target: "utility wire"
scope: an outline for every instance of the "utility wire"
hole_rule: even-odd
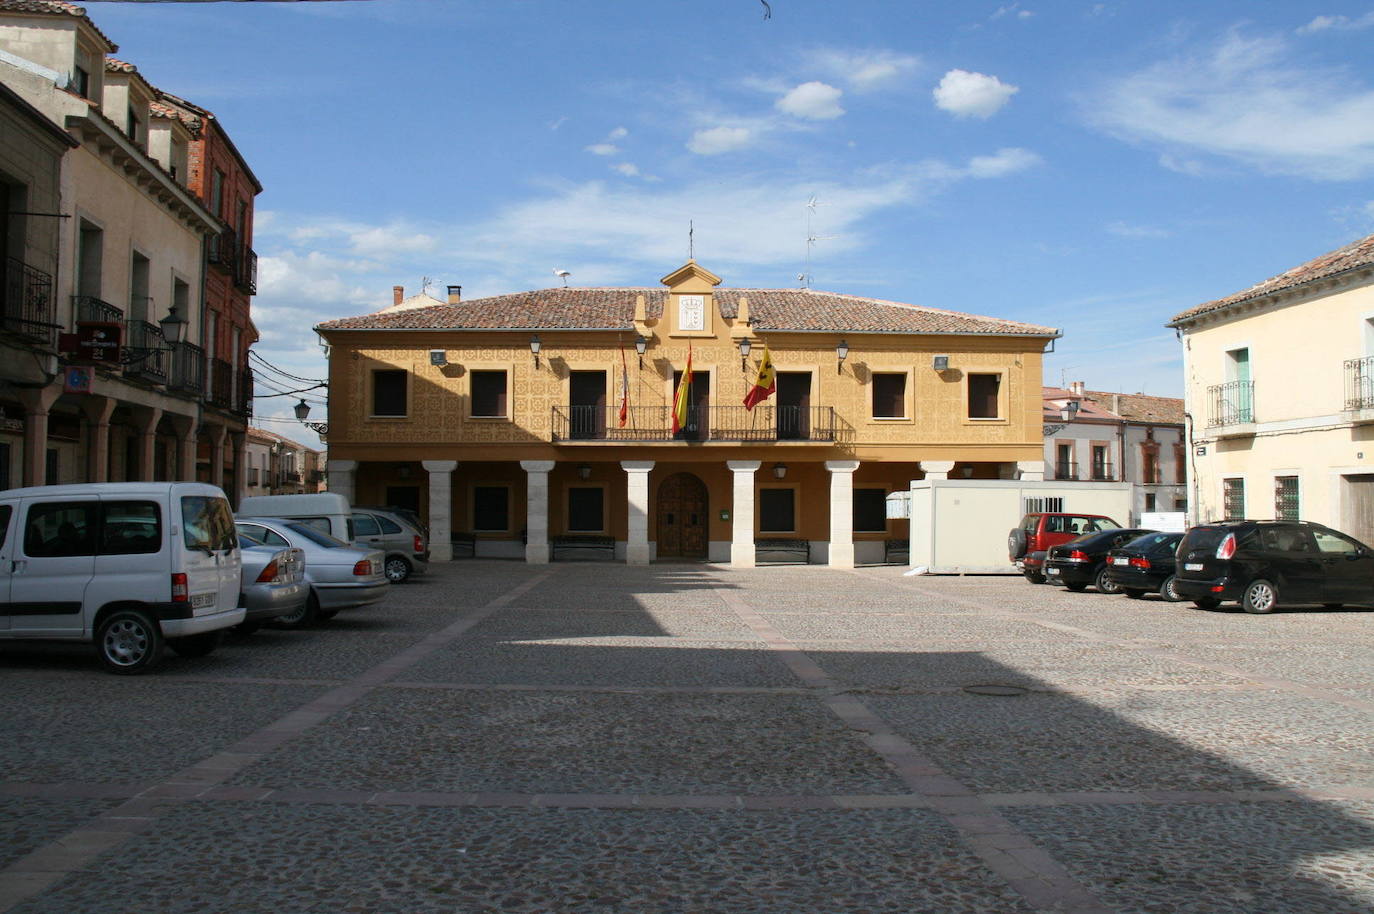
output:
[[[255,351],[250,349],[249,356],[259,362],[266,367],[292,380],[304,382],[328,383],[321,379],[304,377],[293,374],[282,369],[267,360]]]

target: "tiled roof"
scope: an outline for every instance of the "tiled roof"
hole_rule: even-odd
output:
[[[153,101],[149,107],[152,116],[179,120],[194,135],[199,135],[202,123],[199,117],[175,106]]]
[[[1079,400],[1080,406],[1074,421],[1096,420],[1117,423],[1121,417],[1092,400],[1082,398],[1068,389],[1049,387],[1043,387],[1042,392],[1042,412],[1044,420],[1061,420],[1059,405],[1053,401]]]
[[[550,288],[396,312],[388,311],[320,323],[321,330],[484,329],[632,329],[636,297],[645,297],[647,318],[660,318],[669,291],[660,288]],[[755,331],[828,331],[844,333],[1007,335],[1049,337],[1059,334],[1054,328],[851,295],[800,289],[716,289],[713,294],[723,317],[736,318],[740,298],[747,298],[751,325]]]
[[[118,72],[134,74],[138,73],[137,67],[133,64],[108,56],[105,60],[105,70],[108,72]]]
[[[1086,390],[1085,395],[1124,418],[1130,421],[1182,424],[1184,420],[1184,401],[1180,398],[1153,396],[1140,393],[1133,394]]]
[[[0,0],[0,12],[32,13],[70,16],[85,19],[94,31],[108,44],[111,51],[118,51],[118,46],[112,41],[88,18],[86,8],[61,0]]]
[[[1187,322],[1202,315],[1273,293],[1293,288],[1354,269],[1374,265],[1374,235],[1370,235],[1309,261],[1233,295],[1202,304],[1176,315],[1170,322],[1170,326]]]

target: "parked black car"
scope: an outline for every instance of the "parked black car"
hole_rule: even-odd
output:
[[[1118,586],[1120,591],[1130,598],[1139,599],[1148,592],[1157,591],[1166,601],[1175,602],[1181,599],[1175,591],[1176,549],[1183,537],[1183,533],[1150,533],[1110,550],[1106,561],[1107,581]]]
[[[1334,609],[1347,603],[1374,604],[1374,549],[1342,533],[1311,522],[1241,520],[1197,526],[1188,531],[1179,545],[1176,592],[1200,608],[1214,608],[1223,602],[1238,601],[1248,613],[1269,613],[1280,604],[1319,603]]]
[[[1065,543],[1051,547],[1046,554],[1044,569],[1048,583],[1063,585],[1072,591],[1083,591],[1091,583],[1101,593],[1115,594],[1120,592],[1118,586],[1106,578],[1106,558],[1110,550],[1153,531],[1141,529],[1112,529],[1082,535]]]

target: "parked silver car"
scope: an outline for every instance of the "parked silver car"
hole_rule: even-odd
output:
[[[385,554],[385,572],[391,583],[401,583],[414,574],[424,573],[428,568],[429,552],[427,536],[422,528],[405,515],[393,509],[367,506],[354,506],[352,510],[353,544],[361,547],[381,549]]]
[[[310,586],[305,577],[304,551],[298,548],[267,546],[241,533],[239,535],[242,559],[242,585],[240,601],[246,612],[245,619],[235,630],[246,634],[257,630],[266,622],[279,617],[293,618],[303,612],[310,595]]]
[[[288,627],[300,627],[331,618],[340,610],[372,604],[384,599],[391,585],[383,571],[383,552],[354,547],[302,522],[270,517],[240,517],[235,520],[239,533],[268,546],[300,548],[304,553],[306,579],[310,585],[310,594],[299,616],[278,619],[279,623]]]

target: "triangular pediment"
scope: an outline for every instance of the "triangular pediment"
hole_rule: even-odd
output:
[[[722,282],[721,278],[697,264],[695,260],[689,260],[686,264],[661,279],[660,282],[671,289],[676,290],[689,284],[700,287],[702,283],[709,287],[717,286]]]

